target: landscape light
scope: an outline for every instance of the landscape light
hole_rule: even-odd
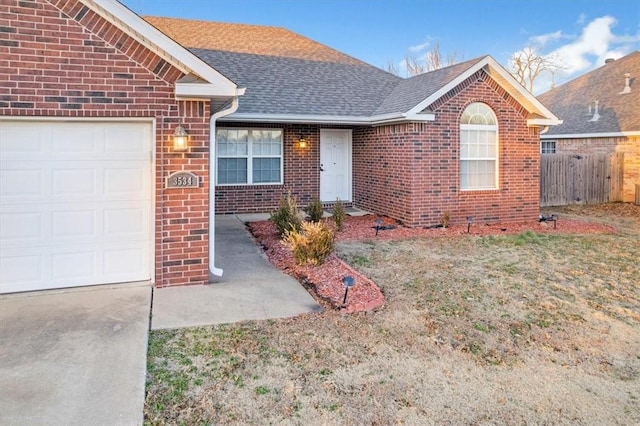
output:
[[[347,304],[346,303],[348,293],[349,289],[355,285],[355,279],[351,276],[346,276],[342,279],[345,288],[345,292],[343,300],[343,305]]]

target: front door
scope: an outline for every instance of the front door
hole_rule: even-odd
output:
[[[322,202],[334,202],[338,199],[345,202],[351,202],[352,192],[352,134],[351,130],[347,130],[321,129],[320,140],[320,198]]]

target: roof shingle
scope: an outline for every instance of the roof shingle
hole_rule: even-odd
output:
[[[537,98],[564,122],[551,128],[545,136],[558,135],[613,133],[640,131],[640,51],[636,51],[628,55],[605,65],[557,87],[539,96]],[[631,93],[621,94],[625,84],[625,73],[631,73]],[[598,101],[598,107],[600,118],[596,121],[590,121],[594,113],[594,101]]]

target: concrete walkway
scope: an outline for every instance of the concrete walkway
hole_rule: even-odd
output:
[[[143,420],[143,411],[151,286],[94,287],[53,292],[38,292],[4,296],[0,297],[0,425],[141,425]]]
[[[297,280],[274,268],[249,234],[243,221],[262,219],[262,216],[243,216],[225,215],[216,217],[216,266],[224,270],[223,276],[214,278],[214,282],[204,286],[194,286],[159,288],[154,290],[151,325],[152,330],[199,326],[250,320],[290,317],[304,313],[319,312],[323,309]]]

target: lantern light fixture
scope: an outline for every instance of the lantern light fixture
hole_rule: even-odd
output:
[[[302,149],[306,149],[308,147],[308,143],[303,134],[300,134],[297,143],[298,148]]]
[[[188,134],[182,125],[178,125],[175,130],[173,137],[173,150],[176,152],[183,152],[187,150],[188,146]]]

